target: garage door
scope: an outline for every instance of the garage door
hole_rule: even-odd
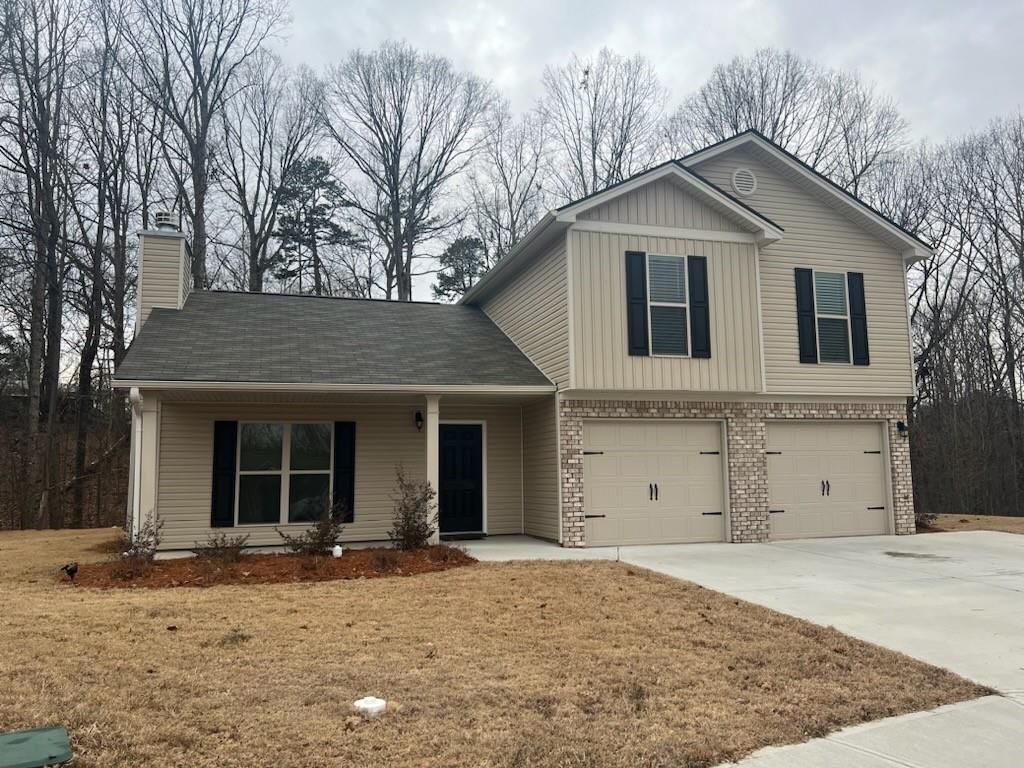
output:
[[[885,480],[886,466],[881,425],[876,423],[804,422],[768,423],[767,434],[769,513],[771,537],[777,539],[878,534],[890,533],[890,513]]]
[[[604,420],[584,423],[584,499],[587,545],[637,544],[720,541],[724,539],[725,524],[720,424],[713,422],[641,422]]]

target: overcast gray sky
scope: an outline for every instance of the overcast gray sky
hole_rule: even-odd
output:
[[[642,53],[652,60],[675,103],[702,83],[715,64],[763,46],[786,47],[831,67],[855,69],[897,99],[916,137],[939,140],[983,126],[992,117],[1018,111],[1024,104],[1024,0],[965,2],[907,0],[836,2],[805,0],[708,0],[704,2],[595,0],[585,2],[468,0],[445,2],[418,0],[347,0],[292,0],[292,25],[283,46],[287,60],[320,69],[355,47],[370,48],[389,38],[406,40],[417,48],[448,56],[460,67],[492,80],[519,111],[530,107],[537,95],[543,66],[564,61],[570,52],[589,54],[606,45],[623,54]]]

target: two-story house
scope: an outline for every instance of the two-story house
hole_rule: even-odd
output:
[[[914,389],[906,294],[906,266],[930,253],[925,244],[755,132],[747,132],[551,212],[456,305],[189,291],[186,243],[179,232],[163,228],[141,233],[137,337],[115,377],[133,402],[130,517],[134,524],[153,513],[163,522],[163,548],[183,553],[217,529],[236,528],[256,547],[281,543],[275,530],[307,525],[330,498],[345,505],[349,541],[383,540],[390,526],[395,465],[429,481],[438,492],[441,536],[527,534],[571,546],[712,541],[748,542],[800,537],[914,532],[914,516],[905,404]]]

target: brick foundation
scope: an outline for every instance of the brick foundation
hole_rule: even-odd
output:
[[[602,418],[713,419],[726,421],[729,486],[730,525],[729,540],[735,542],[761,542],[767,540],[769,532],[766,445],[766,423],[775,420],[806,419],[868,420],[886,423],[891,467],[891,482],[895,512],[895,533],[914,534],[915,524],[909,442],[897,432],[896,423],[907,418],[904,406],[890,404],[646,401],[562,400],[559,404],[563,546],[585,547],[583,476],[583,423],[585,419]]]

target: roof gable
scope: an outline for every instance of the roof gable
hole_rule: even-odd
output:
[[[678,162],[692,169],[709,168],[714,161],[736,153],[745,152],[803,189],[857,225],[900,253],[908,261],[920,260],[931,255],[931,248],[918,237],[901,227],[860,199],[842,188],[756,131],[750,130],[681,158]]]
[[[748,232],[759,242],[767,244],[783,238],[783,228],[764,215],[724,191],[694,171],[675,161],[669,161],[558,209],[554,213],[556,221],[568,224],[593,217],[593,212],[636,193],[640,189],[660,182],[669,184],[717,215],[712,230]]]

